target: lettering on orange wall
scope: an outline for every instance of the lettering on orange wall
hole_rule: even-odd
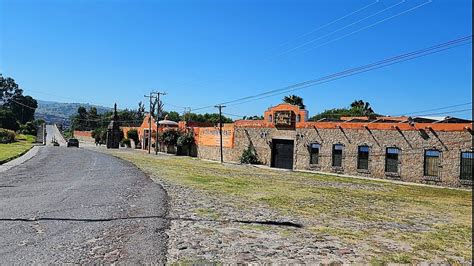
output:
[[[220,144],[219,129],[215,128],[199,128],[198,139],[198,143],[199,145],[208,146],[219,146]],[[222,139],[223,147],[232,148],[233,148],[234,136],[234,128],[223,128],[222,131]]]

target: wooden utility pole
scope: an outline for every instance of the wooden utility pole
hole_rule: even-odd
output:
[[[217,105],[214,107],[218,108],[219,112],[219,127],[220,145],[220,162],[223,163],[223,146],[222,129],[222,108],[226,108],[225,107],[224,105]]]
[[[155,150],[155,154],[159,153],[158,152],[158,139],[159,133],[158,135],[159,124],[159,120],[161,112],[161,108],[160,95],[166,95],[166,93],[164,92],[155,92],[155,93],[157,96],[157,107],[156,122],[156,126],[157,128],[156,133]]]

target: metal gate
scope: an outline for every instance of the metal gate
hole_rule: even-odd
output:
[[[292,140],[273,139],[272,142],[273,147],[272,148],[272,157],[271,166],[273,167],[287,169],[293,169],[293,157],[294,145],[294,141]]]

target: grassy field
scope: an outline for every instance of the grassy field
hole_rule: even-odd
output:
[[[16,139],[17,141],[13,143],[7,144],[0,144],[0,164],[2,164],[17,157],[21,155],[27,151],[32,147],[35,140],[35,136],[27,135],[23,135],[19,134],[21,135],[17,135]]]
[[[308,230],[317,235],[325,234],[336,237],[345,243],[361,247],[372,259],[372,263],[397,262],[402,263],[414,263],[422,261],[442,261],[451,263],[472,261],[471,249],[472,245],[472,192],[468,191],[407,185],[326,175],[272,170],[238,165],[225,165],[184,157],[162,156],[149,156],[145,154],[128,152],[114,152],[114,155],[131,162],[152,176],[158,176],[168,181],[226,197],[236,198],[235,205],[244,209],[251,204],[266,204],[286,214],[300,217],[306,221],[303,230]]]

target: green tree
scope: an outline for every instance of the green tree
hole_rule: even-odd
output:
[[[353,110],[355,113],[359,113],[365,116],[372,115],[374,114],[374,112],[372,108],[371,109],[370,104],[369,102],[365,102],[362,100],[357,100],[353,102],[352,102],[350,106],[352,111]]]
[[[16,95],[12,97],[12,98],[7,105],[9,106],[12,111],[15,115],[17,120],[20,124],[24,124],[27,122],[34,121],[34,117],[35,111],[38,106],[37,101],[30,96]]]
[[[0,109],[3,110],[1,115],[2,123],[13,129],[17,130],[19,125],[15,125],[15,123],[25,124],[25,123],[30,121],[34,121],[34,114],[37,107],[37,101],[30,96],[23,95],[23,90],[19,88],[18,84],[11,78],[4,78],[0,73]],[[2,121],[7,119],[11,121]]]
[[[19,125],[17,121],[14,113],[10,110],[9,109],[0,107],[0,128],[1,128],[9,129],[15,131],[19,129]]]
[[[182,120],[182,119],[179,113],[175,111],[169,111],[171,112],[164,111],[162,117],[167,117],[167,119],[173,121],[177,122],[181,120]]]
[[[295,95],[287,95],[289,96],[285,96],[283,99],[284,102],[287,103],[298,106],[300,107],[298,108],[305,109],[305,107],[306,107],[303,102],[303,98],[299,96]]]
[[[326,119],[332,119],[337,120],[344,116],[350,117],[353,116],[366,116],[371,117],[380,116],[380,114],[375,113],[368,102],[365,102],[361,100],[357,100],[351,103],[350,107],[342,108],[337,108],[326,110],[322,112],[311,117],[310,120],[315,121],[325,118]]]
[[[137,107],[136,113],[137,119],[142,120],[144,119],[145,115],[145,108],[144,104],[140,101],[138,104],[138,109]]]
[[[215,113],[209,114],[210,113],[200,114],[192,113],[188,113],[187,116],[188,121],[197,122],[201,122],[218,123],[219,119],[219,114]],[[224,116],[222,116],[222,122],[225,123],[232,123],[233,121],[232,119]]]
[[[13,98],[19,96],[23,94],[23,90],[19,88],[18,84],[11,78],[10,77],[4,78],[0,72],[0,105],[8,104]]]

